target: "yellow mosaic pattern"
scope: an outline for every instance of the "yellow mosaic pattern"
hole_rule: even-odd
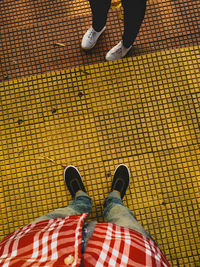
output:
[[[200,47],[196,46],[135,57],[109,63],[104,63],[8,81],[1,84],[2,91],[1,102],[2,109],[1,132],[1,147],[2,171],[0,199],[1,203],[0,232],[1,237],[28,223],[35,218],[52,210],[68,204],[71,199],[63,181],[63,168],[69,164],[75,165],[81,172],[87,191],[93,199],[94,208],[91,217],[103,221],[102,203],[110,188],[113,173],[116,166],[121,163],[127,164],[131,172],[131,183],[124,201],[135,213],[138,219],[151,234],[173,266],[198,266],[199,231],[198,227],[199,217],[198,209],[199,205],[200,157],[199,148],[200,132],[199,128],[200,120],[199,101],[200,97],[198,60]]]

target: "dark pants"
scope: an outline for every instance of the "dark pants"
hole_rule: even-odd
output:
[[[138,33],[144,17],[145,13],[146,5],[146,1],[148,0],[120,0],[122,1],[122,5],[124,9],[124,28],[123,41],[123,45],[128,48],[132,45]],[[107,18],[107,14],[111,4],[111,0],[89,0],[92,12],[93,22],[93,28],[97,31],[99,31],[105,26]]]

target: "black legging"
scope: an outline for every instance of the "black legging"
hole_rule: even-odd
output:
[[[128,48],[132,45],[138,33],[145,14],[146,4],[146,0],[120,0],[122,1],[122,5],[124,9],[124,33],[122,38],[123,40],[123,45]],[[107,18],[107,14],[111,4],[111,0],[89,0],[92,12],[93,24],[92,23],[93,28],[97,31],[101,31],[101,29],[105,26]]]

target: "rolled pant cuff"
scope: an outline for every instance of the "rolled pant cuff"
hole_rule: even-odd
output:
[[[108,198],[110,197],[114,197],[120,199],[121,201],[120,193],[119,193],[112,191],[113,192],[109,193]]]
[[[81,196],[86,197],[91,199],[85,192],[81,191],[80,193],[80,191],[76,193],[75,198],[76,199],[78,197],[83,197]]]

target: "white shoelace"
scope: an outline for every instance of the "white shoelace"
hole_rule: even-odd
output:
[[[112,52],[112,54],[116,54],[116,53],[121,55],[122,53],[122,47],[123,46],[119,47],[116,51]]]
[[[94,36],[92,35],[95,35],[95,32],[92,28],[88,36],[88,39],[90,39]]]

